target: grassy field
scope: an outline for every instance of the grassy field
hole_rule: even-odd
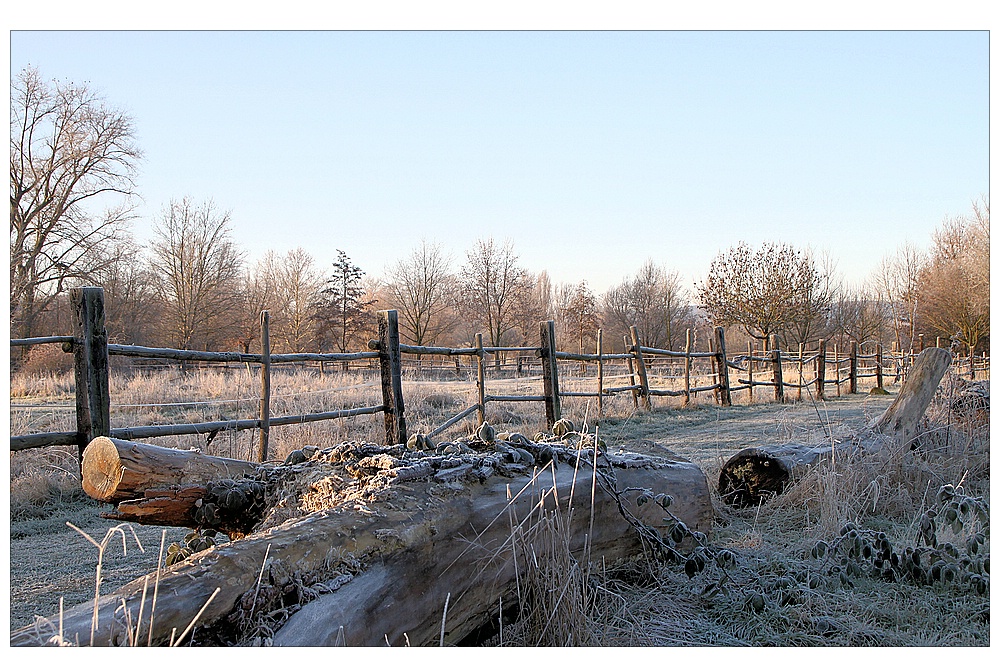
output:
[[[549,601],[561,622],[540,624],[535,613],[506,629],[503,645],[706,646],[989,646],[989,417],[968,418],[951,411],[948,378],[931,408],[920,446],[817,467],[781,495],[757,508],[735,509],[723,503],[716,493],[719,469],[730,456],[747,446],[787,442],[817,442],[850,436],[891,403],[893,397],[862,394],[786,404],[764,403],[721,408],[706,394],[684,409],[678,400],[659,399],[652,413],[636,412],[625,394],[605,403],[605,419],[597,424],[595,399],[566,399],[563,413],[601,435],[610,447],[681,456],[696,462],[710,479],[716,516],[709,543],[736,555],[733,563],[710,563],[691,578],[678,565],[634,563],[594,572],[580,594]],[[67,522],[100,541],[115,525],[99,517],[102,507],[80,493],[75,454],[67,448],[48,448],[11,454],[11,629],[28,624],[35,614],[52,616],[62,597],[67,607],[93,596],[98,550]],[[189,422],[253,417],[259,380],[241,368],[225,371],[157,372],[113,375],[113,426]],[[275,374],[272,413],[294,414],[380,403],[374,375],[303,372]],[[72,382],[62,375],[11,379],[11,431],[73,430]],[[177,541],[185,530],[135,526],[111,540],[102,558],[102,592],[156,569],[160,540]],[[410,377],[404,383],[409,430],[426,432],[475,401],[474,383]],[[271,454],[275,459],[307,444],[323,447],[349,440],[381,441],[381,415],[272,429]],[[156,438],[153,444],[199,448],[209,454],[246,458],[254,449],[254,431],[221,433],[209,443],[203,436]],[[536,403],[490,404],[488,420],[531,436],[545,426],[541,405]],[[915,552],[926,577],[890,580],[858,544],[866,544],[909,559]],[[508,378],[491,383],[490,393],[537,393],[536,379]],[[539,590],[576,555],[565,553],[538,574]],[[456,425],[442,437],[459,438],[475,428],[474,418]],[[928,543],[927,516],[933,511],[933,547]]]

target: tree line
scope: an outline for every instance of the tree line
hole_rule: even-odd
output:
[[[534,272],[522,264],[512,241],[481,237],[458,258],[441,244],[422,241],[379,276],[372,276],[340,249],[334,258],[316,258],[301,247],[282,254],[271,251],[253,263],[233,237],[233,215],[211,201],[171,200],[153,222],[153,241],[139,245],[131,232],[137,194],[134,180],[142,158],[131,117],[108,104],[85,85],[43,80],[37,70],[25,69],[11,82],[11,333],[20,338],[64,332],[69,330],[68,288],[84,284],[104,287],[110,340],[120,343],[188,349],[253,351],[260,344],[260,311],[270,310],[270,339],[274,352],[341,352],[362,349],[375,333],[375,310],[397,309],[402,339],[409,344],[464,347],[480,332],[491,347],[537,345],[538,321],[555,320],[561,349],[595,350],[597,328],[603,328],[606,351],[620,349],[630,326],[636,326],[645,345],[671,350],[683,347],[688,329],[707,348],[711,326],[727,326],[734,347],[755,339],[761,347],[809,345],[820,339],[879,343],[908,350],[921,333],[981,352],[989,347],[989,203],[986,197],[973,203],[971,213],[943,220],[926,252],[908,244],[890,252],[862,285],[845,285],[830,257],[783,243],[739,244],[717,253],[704,279],[688,290],[679,274],[650,258],[621,282],[598,295],[586,283],[554,283],[545,270]]]

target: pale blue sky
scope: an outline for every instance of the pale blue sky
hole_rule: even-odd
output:
[[[134,230],[148,240],[151,222],[171,198],[210,199],[232,214],[236,240],[256,258],[269,248],[283,252],[302,245],[325,270],[341,248],[372,277],[425,239],[440,242],[460,261],[479,237],[510,238],[528,270],[547,270],[556,282],[587,280],[598,293],[636,271],[647,258],[680,273],[688,284],[703,279],[715,254],[739,242],[784,241],[830,253],[848,280],[863,280],[883,257],[907,240],[923,248],[943,218],[970,212],[972,201],[989,193],[989,32],[662,32],[300,32],[13,32],[9,35],[11,76],[30,63],[46,77],[87,82],[132,114],[144,156],[137,185],[145,202]]]

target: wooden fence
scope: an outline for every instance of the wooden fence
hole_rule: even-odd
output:
[[[596,353],[588,354],[557,351],[554,321],[540,322],[539,347],[484,347],[482,334],[476,335],[474,348],[448,348],[400,344],[397,311],[390,310],[378,312],[378,338],[369,342],[369,350],[360,352],[271,354],[268,311],[261,313],[261,352],[257,354],[229,352],[207,352],[110,344],[106,335],[103,289],[88,287],[71,289],[75,335],[10,340],[12,346],[59,344],[74,355],[77,430],[66,432],[11,436],[11,451],[56,445],[77,445],[81,456],[86,445],[96,436],[137,439],[251,429],[259,430],[257,460],[267,460],[270,427],[383,413],[386,444],[407,442],[407,431],[402,377],[403,357],[455,357],[469,357],[475,365],[477,400],[429,433],[434,437],[474,413],[482,424],[489,402],[542,402],[549,427],[561,418],[561,397],[596,398],[598,420],[604,415],[604,399],[622,393],[630,393],[635,409],[652,410],[652,397],[682,397],[685,406],[699,393],[712,392],[718,404],[731,406],[733,394],[746,390],[752,403],[755,387],[771,387],[775,401],[789,400],[786,389],[794,390],[800,400],[804,389],[822,401],[832,385],[839,396],[846,382],[848,393],[857,393],[859,379],[874,378],[876,386],[882,387],[886,368],[894,369],[893,381],[901,380],[918,352],[884,354],[880,345],[863,355],[855,342],[844,352],[821,341],[817,351],[805,353],[801,344],[795,354],[780,350],[775,343],[766,354],[748,347],[746,355],[728,356],[723,328],[716,327],[709,351],[694,351],[689,330],[683,352],[645,347],[635,326],[625,338],[625,353],[604,353],[603,331],[598,331]],[[110,428],[109,356],[148,359],[256,365],[260,366],[260,396],[258,418],[198,423]],[[271,415],[271,373],[274,365],[309,363],[348,363],[363,360],[378,365],[382,401],[357,408],[297,415],[275,416]],[[487,394],[487,354],[498,360],[509,353],[516,354],[519,373],[525,360],[538,360],[541,366],[542,394]],[[590,391],[560,390],[559,360],[596,365],[596,386]],[[966,358],[969,377],[988,372],[989,358]],[[605,375],[608,364],[625,365],[624,385]],[[696,372],[694,363],[710,364],[709,372]]]

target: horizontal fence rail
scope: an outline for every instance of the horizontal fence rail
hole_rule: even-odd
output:
[[[786,390],[794,390],[801,401],[803,389],[822,400],[830,387],[840,396],[846,383],[848,393],[856,393],[858,380],[872,378],[880,389],[886,376],[901,382],[916,358],[918,351],[884,353],[880,344],[864,355],[856,342],[843,351],[821,340],[817,350],[782,351],[773,338],[769,350],[756,350],[749,344],[745,354],[727,355],[724,329],[716,327],[708,351],[693,351],[691,330],[687,331],[683,352],[644,346],[635,326],[624,339],[625,353],[604,353],[603,332],[597,331],[597,351],[593,354],[556,351],[554,321],[540,322],[539,347],[485,347],[482,335],[477,333],[474,347],[454,348],[401,344],[396,310],[378,312],[378,339],[368,342],[368,352],[271,354],[269,339],[269,313],[261,313],[261,352],[213,352],[112,344],[107,342],[102,288],[74,288],[71,292],[74,316],[74,335],[11,339],[11,347],[57,344],[74,355],[77,431],[10,436],[11,452],[54,445],[78,445],[82,462],[83,449],[96,436],[103,435],[130,440],[183,435],[206,435],[209,442],[220,432],[256,429],[259,433],[257,459],[266,461],[270,428],[366,415],[383,414],[386,444],[407,442],[407,431],[402,386],[403,354],[423,368],[448,368],[424,365],[423,357],[454,357],[451,373],[463,371],[458,357],[470,357],[473,363],[464,370],[475,373],[476,400],[430,432],[432,438],[475,414],[479,424],[485,421],[487,404],[505,402],[543,402],[549,428],[561,418],[561,398],[596,398],[598,419],[603,418],[603,398],[628,393],[635,408],[652,409],[652,397],[682,397],[685,405],[697,394],[711,392],[719,405],[731,405],[731,395],[746,390],[752,403],[755,388],[765,387],[773,391],[775,401],[787,401]],[[220,364],[235,363],[260,366],[259,415],[255,418],[193,423],[110,428],[109,356]],[[382,398],[372,405],[297,415],[271,415],[270,383],[272,367],[277,364],[377,362]],[[520,381],[541,381],[543,393],[487,393],[486,368],[514,368]],[[594,389],[560,389],[559,362],[579,362],[579,375],[564,370],[562,379],[590,383],[587,365],[597,365]],[[955,359],[955,372],[972,377],[989,371],[988,356]],[[620,375],[605,374],[607,363],[614,364]],[[526,377],[521,374],[526,366],[541,374]],[[516,354],[516,362],[500,364],[507,354]],[[694,363],[709,364],[708,372],[695,370]]]

